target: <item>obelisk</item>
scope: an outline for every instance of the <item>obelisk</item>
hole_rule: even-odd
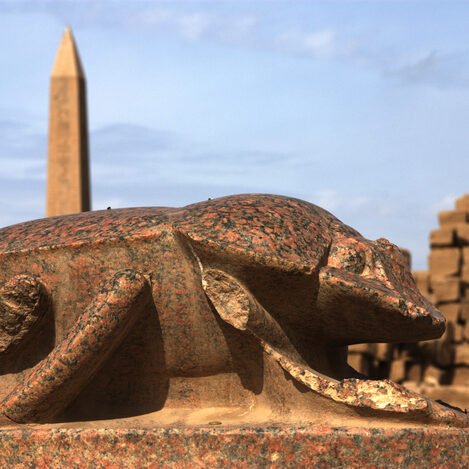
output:
[[[47,196],[46,215],[51,216],[73,213],[90,210],[90,192],[88,150],[88,138],[86,100],[86,86],[84,72],[70,28],[67,27],[62,37],[51,73],[50,96]]]

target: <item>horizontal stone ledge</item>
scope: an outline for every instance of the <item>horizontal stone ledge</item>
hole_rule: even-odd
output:
[[[125,468],[130,467],[163,467],[167,468],[196,467],[224,468],[229,467],[372,467],[467,467],[469,463],[469,430],[437,427],[413,428],[386,428],[307,425],[303,426],[284,425],[265,427],[182,427],[184,426],[146,429],[78,428],[16,428],[0,430],[0,467],[78,467],[82,468],[103,467]]]

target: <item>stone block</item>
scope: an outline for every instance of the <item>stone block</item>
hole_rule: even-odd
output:
[[[397,382],[401,382],[405,379],[406,375],[406,361],[403,359],[399,359],[393,361],[390,366],[389,379],[392,381]]]
[[[459,300],[461,296],[461,283],[459,277],[453,277],[433,278],[432,276],[431,283],[431,287],[434,294],[438,303],[443,302],[455,302]],[[441,304],[437,307],[441,308]]]
[[[459,345],[455,348],[455,357],[454,362],[456,366],[462,366],[460,365],[469,366],[469,346],[468,342],[463,344]]]
[[[426,343],[422,344],[422,347],[427,346],[433,353],[432,361],[434,361],[439,367],[444,368],[448,367],[453,365],[454,361],[455,351],[455,346],[453,342],[455,333],[455,326],[453,322],[448,322],[446,329],[443,335],[440,339]],[[431,347],[432,344],[435,347]]]
[[[454,331],[453,342],[457,344],[459,344],[463,342],[464,338],[464,326],[466,325],[456,323],[455,325],[454,323]]]
[[[463,224],[461,225],[457,225],[455,229],[456,233],[456,240],[458,245],[468,245],[469,243],[469,224]]]
[[[469,386],[469,366],[458,366],[454,368],[454,371],[452,383],[454,385],[464,385]]]
[[[455,323],[458,321],[461,308],[461,304],[456,302],[452,302],[454,303],[447,303],[441,304],[437,307],[443,314],[445,316],[446,320]]]
[[[467,263],[465,263],[462,265],[460,278],[464,283],[469,284],[469,264]]]
[[[460,274],[461,258],[461,250],[458,248],[441,248],[437,249],[433,249],[430,253],[429,258],[429,269],[431,277],[435,276],[439,277],[448,276],[456,276]]]
[[[430,234],[430,243],[431,247],[447,247],[451,246],[455,244],[455,229],[451,227],[450,228],[444,227],[443,228],[432,230]],[[465,226],[467,225],[462,225]]]
[[[375,351],[374,355],[376,359],[381,360],[379,361],[389,362],[392,360],[393,354],[393,344],[389,343],[379,343],[375,344]]]
[[[434,386],[439,384],[444,373],[444,370],[441,369],[430,365],[426,367],[423,376],[423,382],[428,385],[432,385]]]
[[[363,343],[361,344],[357,344],[349,345],[348,350],[350,355],[352,353],[358,354],[356,353],[363,354],[369,354],[370,352],[370,345],[372,345],[367,343]]]
[[[461,250],[462,254],[462,258],[461,260],[462,264],[464,264],[469,265],[469,247],[463,247]]]
[[[469,211],[469,193],[468,193],[459,198],[456,199],[455,204],[456,210],[465,211]]]
[[[454,226],[458,224],[464,224],[469,222],[469,211],[461,210],[452,210],[448,211],[441,211],[438,215],[440,226],[445,227],[450,227]]]
[[[360,354],[350,354],[349,352],[348,359],[348,364],[355,370],[361,372],[362,364],[362,355]]]
[[[424,295],[428,294],[429,290],[429,275],[428,271],[420,270],[422,271],[413,271],[412,274],[418,288]]]
[[[413,382],[420,383],[422,378],[422,366],[418,363],[408,363],[407,366],[407,371],[406,373],[407,377],[406,379]]]
[[[467,300],[463,300],[460,304],[459,321],[464,323],[469,322],[469,301]]]

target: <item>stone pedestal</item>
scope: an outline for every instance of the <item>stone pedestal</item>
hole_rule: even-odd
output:
[[[57,427],[45,426],[4,428],[0,433],[0,467],[69,467],[92,468],[167,467],[172,468],[191,467],[223,468],[266,467],[401,467],[469,467],[469,430],[443,429],[434,427],[418,428],[371,428],[316,426],[270,426],[262,427],[234,426],[230,427],[218,426],[131,428],[82,427],[78,426]]]

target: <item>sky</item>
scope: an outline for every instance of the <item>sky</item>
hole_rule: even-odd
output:
[[[413,269],[427,269],[429,231],[437,228],[437,212],[454,208],[454,200],[469,190],[469,3],[460,1],[209,1],[205,2],[109,1],[0,1],[0,227],[45,216],[49,74],[65,25],[71,25],[87,77],[92,209],[143,206],[179,206],[228,194],[256,192],[289,195],[320,205],[371,240],[382,236],[411,251]]]

